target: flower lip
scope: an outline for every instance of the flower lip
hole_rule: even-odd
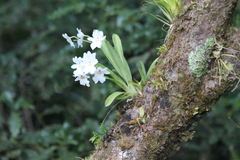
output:
[[[79,74],[75,80],[75,81],[79,81],[81,85],[83,85],[89,87],[90,86],[89,82],[90,83],[88,79],[90,77],[84,74]]]
[[[102,44],[102,41],[107,37],[105,36],[104,36],[103,32],[98,30],[94,30],[92,34],[92,37],[89,37],[88,40],[92,42],[90,46],[92,49],[93,50],[96,48],[101,48]]]
[[[83,61],[85,68],[84,67],[84,72],[87,73],[93,74],[95,72],[96,68],[95,66],[98,62],[98,60],[96,58],[96,53],[91,53],[89,50],[88,52],[83,54]]]
[[[95,72],[94,77],[92,78],[96,85],[97,82],[101,82],[101,83],[105,82],[106,78],[105,79],[104,74],[109,74],[111,73],[107,71],[107,68],[104,68],[104,69],[100,67],[98,67]]]

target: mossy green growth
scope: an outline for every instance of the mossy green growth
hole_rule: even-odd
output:
[[[214,45],[214,40],[212,37],[207,39],[204,45],[201,45],[197,46],[195,51],[191,52],[188,59],[189,65],[190,68],[193,73],[196,74],[197,77],[200,77],[208,71],[208,60],[213,49]]]
[[[165,53],[168,49],[166,45],[167,44],[164,44],[158,48],[157,49],[159,50],[157,54],[157,55],[161,55],[161,53]]]

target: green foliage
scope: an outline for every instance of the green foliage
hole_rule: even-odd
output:
[[[149,68],[147,72],[146,71],[145,65],[144,65],[142,61],[140,61],[140,68],[138,70],[140,74],[141,78],[141,82],[140,80],[139,85],[141,90],[146,83],[149,78],[152,71],[152,70],[157,62],[159,58],[156,58],[152,63]]]
[[[100,144],[102,140],[102,135],[97,134],[99,133],[93,132],[93,137],[92,137],[88,140],[93,143],[94,143],[94,145]]]
[[[105,107],[110,106],[108,105],[112,104],[113,101],[118,97],[125,94],[125,92],[121,92],[118,91],[114,92],[108,96],[106,100],[105,101]],[[124,96],[123,98],[125,98]]]
[[[11,114],[9,120],[9,128],[11,135],[12,138],[16,138],[20,132],[20,128],[22,127],[20,116],[18,112],[13,112],[15,111],[11,112]]]
[[[132,74],[130,70],[129,66],[124,56],[121,40],[119,36],[115,34],[113,34],[112,38],[114,47],[106,40],[104,40],[101,49],[106,57],[112,65],[116,74],[113,71],[109,70],[110,74],[112,78],[107,79],[111,80],[121,88],[125,92],[121,92],[117,91],[113,93],[109,96],[108,97],[105,102],[105,106],[109,106],[116,98],[121,99],[132,98],[136,96],[142,95],[142,87],[144,86],[148,79],[152,70],[156,63],[158,58],[152,62],[151,67],[150,65],[149,69],[147,73],[144,65],[142,61],[140,61],[140,67],[138,70],[140,74],[142,80],[138,83],[134,83],[132,79]]]
[[[200,45],[196,47],[195,51],[191,52],[188,59],[189,65],[190,68],[193,73],[196,74],[197,77],[200,77],[207,72],[208,64],[208,60],[212,51],[214,44],[214,39],[212,38],[208,38],[205,43],[204,45]]]
[[[121,88],[125,91],[123,92],[115,92],[110,95],[106,100],[105,102],[105,106],[107,106],[112,103],[115,98],[124,99],[128,97],[132,97],[141,94],[141,90],[137,87],[132,84],[132,75],[128,64],[124,56],[123,51],[122,44],[120,39],[118,35],[114,34],[113,34],[112,38],[114,47],[106,40],[104,40],[101,49],[107,58],[114,68],[116,75],[114,72],[110,71],[110,76],[111,74],[112,78],[107,78],[111,80]]]
[[[108,130],[104,124],[102,123],[99,128],[101,129],[101,133],[99,135],[97,132],[93,132],[93,136],[88,140],[93,143],[94,143],[95,147],[96,146],[102,143],[102,139],[103,135],[107,133],[108,131]]]
[[[156,15],[156,16],[152,14],[150,14],[160,21],[165,24],[169,26],[173,23],[177,16],[182,3],[182,0],[154,0],[153,2],[149,2],[147,3],[153,4],[157,6],[158,6],[158,7],[162,14],[160,15]]]

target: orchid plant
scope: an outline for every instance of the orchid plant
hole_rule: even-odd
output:
[[[176,18],[179,12],[182,2],[182,0],[154,0],[150,2],[146,1],[150,4],[152,4],[156,5],[159,9],[161,11],[162,15],[151,15],[160,21],[164,24],[168,26],[171,26]]]
[[[104,83],[108,79],[112,81],[124,90],[122,91],[117,91],[108,96],[105,102],[105,106],[109,106],[115,99],[122,99],[131,98],[138,95],[142,95],[142,88],[148,79],[151,71],[157,60],[157,59],[153,62],[147,73],[142,62],[140,62],[141,69],[139,67],[139,72],[141,76],[141,82],[133,82],[133,80],[129,66],[124,56],[123,51],[122,44],[120,39],[118,35],[114,34],[112,36],[113,45],[111,45],[109,41],[106,40],[106,37],[103,32],[98,30],[93,30],[92,37],[83,34],[82,30],[77,28],[77,36],[73,36],[69,37],[66,33],[61,35],[67,40],[71,46],[75,48],[75,44],[74,41],[78,41],[77,42],[78,47],[83,47],[83,42],[89,42],[92,50],[94,50],[97,48],[101,49],[106,57],[112,65],[114,70],[109,69],[97,61],[96,54],[97,53],[88,51],[87,53],[83,53],[83,57],[78,57],[76,56],[72,59],[74,63],[70,68],[75,69],[73,73],[73,77],[75,77],[75,81],[79,81],[81,85],[85,86],[90,87],[90,83],[89,79],[92,74],[92,79],[96,85],[97,82]],[[86,39],[83,38],[86,37]]]

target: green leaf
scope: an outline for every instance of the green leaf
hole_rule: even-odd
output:
[[[113,43],[115,48],[119,55],[121,59],[122,62],[124,60],[122,59],[124,56],[123,52],[122,45],[121,41],[118,35],[114,34],[112,36]]]
[[[95,140],[99,138],[100,135],[98,133],[94,132],[93,131],[93,136],[88,140],[93,143],[94,143]]]
[[[151,17],[152,16],[161,22],[167,25],[168,26],[170,26],[171,25],[169,21],[169,20],[166,19],[161,16],[155,15],[154,15],[150,13]]]
[[[93,136],[88,140],[96,145],[101,142],[102,137],[103,136],[97,133],[98,132],[93,132]]]
[[[159,58],[156,58],[152,63],[147,72],[147,77],[148,79],[150,75],[154,66],[155,66]]]
[[[141,81],[145,82],[147,79],[147,75],[145,67],[142,61],[138,62],[140,63],[140,68],[138,70],[140,74],[141,78]]]
[[[139,115],[141,119],[144,115],[145,114],[144,109],[145,108],[141,107],[139,109]]]
[[[123,73],[126,74],[123,76],[128,78],[125,80],[130,81],[132,80],[131,72],[128,64],[124,56],[122,46],[121,40],[118,35],[114,34],[113,34],[112,38],[114,46],[115,49],[120,59],[122,64],[121,65],[124,71]]]
[[[117,80],[114,78],[112,78],[106,77],[106,79],[110,80],[121,88],[125,91],[127,90],[127,86],[123,83],[125,82],[122,82],[118,80]]]
[[[109,106],[118,96],[125,94],[125,92],[115,92],[110,95],[108,97],[105,102],[105,107]]]
[[[125,90],[127,86],[126,87],[126,82],[116,74],[110,70],[109,73],[110,71],[110,75],[115,81],[119,82],[117,83],[120,83],[116,85],[119,85],[119,87],[122,87],[121,88]],[[119,84],[121,84],[121,86],[120,85]],[[110,78],[109,77],[109,79],[110,79]]]
[[[105,134],[109,131],[108,130],[104,124],[102,122],[100,126],[101,131]]]
[[[124,71],[120,68],[122,67],[121,62],[120,60],[119,62],[120,57],[118,55],[116,51],[112,46],[107,40],[104,40],[102,44],[102,47],[101,48],[104,54],[113,66],[114,68],[123,79],[125,80],[124,73]]]
[[[13,103],[14,102],[13,99],[14,101],[14,96],[15,96],[13,92],[7,90],[3,92],[2,92],[0,96],[0,100],[3,102]]]
[[[19,113],[13,111],[11,114],[9,121],[9,127],[11,134],[12,137],[15,138],[17,137],[20,132],[20,129],[22,125],[21,120]]]
[[[102,46],[101,48],[104,54],[111,63],[118,74],[123,78],[126,83],[129,81],[132,81],[132,77],[131,74],[130,69],[126,60],[124,56],[123,55],[122,47],[121,42],[119,37],[115,35],[113,39],[114,42],[116,46],[115,47],[115,48],[106,40],[103,41]]]
[[[16,149],[14,150],[8,151],[6,155],[7,157],[12,159],[17,158],[20,156],[22,151],[20,149]]]
[[[145,68],[145,67],[143,63],[143,62],[140,61],[140,68],[138,70],[140,74],[141,78],[141,79],[140,83],[139,83],[142,88],[146,83],[149,78],[150,75],[152,70],[159,58],[156,58],[152,63],[147,72],[147,74]]]
[[[21,108],[30,109],[34,109],[34,106],[30,103],[23,97],[20,97],[20,99],[19,97],[14,105],[14,108],[17,109]]]

